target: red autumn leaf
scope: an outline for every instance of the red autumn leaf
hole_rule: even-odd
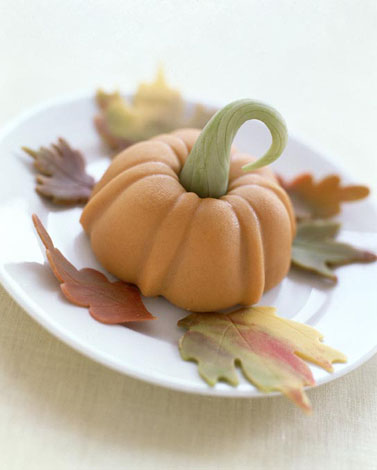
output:
[[[39,150],[35,151],[27,147],[21,147],[25,152],[34,158],[34,165],[38,172],[36,179],[37,183],[36,190],[41,195],[50,199],[55,203],[60,204],[76,204],[85,203],[90,197],[95,181],[86,171],[86,164],[83,155],[77,150],[72,149],[64,139],[60,138],[57,144],[52,144],[50,148],[42,147]]]
[[[80,306],[89,308],[89,312],[96,321],[108,324],[121,324],[129,322],[150,320],[155,318],[144,306],[138,289],[134,286],[121,281],[111,282],[100,272],[91,268],[85,268],[78,270],[70,263],[54,245],[49,235],[38,217],[34,214],[32,219],[39,236],[46,249],[47,258],[54,274],[61,284],[61,289],[66,298],[72,303]]]
[[[316,364],[329,372],[333,371],[332,362],[346,362],[346,356],[322,343],[322,335],[310,326],[276,316],[274,307],[247,307],[225,314],[215,313],[193,313],[179,321],[178,325],[188,330],[180,340],[179,347],[183,359],[197,361],[200,376],[213,387],[221,378],[234,386],[239,383],[235,364],[239,364],[246,379],[263,392],[280,391],[306,412],[311,410],[310,403],[303,389],[306,385],[313,386],[315,382],[310,369],[302,359]]]
[[[339,214],[341,210],[341,203],[363,199],[369,195],[369,190],[366,186],[358,185],[350,185],[342,186],[340,177],[336,175],[328,175],[321,180],[316,182],[310,173],[305,173],[298,176],[289,182],[285,181],[282,177],[280,180],[282,185],[288,193],[293,203],[297,218],[327,218]]]

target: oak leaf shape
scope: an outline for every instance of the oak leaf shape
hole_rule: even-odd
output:
[[[310,173],[305,173],[299,175],[289,182],[280,177],[281,184],[288,193],[292,201],[297,218],[327,218],[339,214],[341,210],[341,203],[363,199],[369,195],[369,190],[366,186],[360,185],[348,185],[342,186],[340,177],[337,175],[329,175],[316,182]]]
[[[296,235],[292,247],[292,263],[297,267],[308,270],[337,282],[337,278],[331,268],[332,267],[358,262],[372,262],[377,259],[376,255],[368,251],[356,248],[346,243],[336,241],[334,238],[337,234],[341,225],[333,221],[319,220],[306,220],[298,223]]]
[[[239,364],[246,379],[263,392],[280,391],[306,412],[311,411],[311,405],[304,391],[304,386],[313,386],[315,382],[309,367],[302,359],[312,362],[329,372],[333,371],[332,362],[346,362],[346,357],[340,352],[321,343],[322,335],[312,327],[279,317],[275,314],[276,308],[255,306],[241,309],[226,314],[218,313],[193,313],[179,321],[177,325],[188,330],[179,341],[179,348],[183,360],[193,360],[197,362],[199,374],[212,387],[221,379],[234,386],[238,384],[238,377],[235,364]]]
[[[41,240],[46,249],[47,259],[54,274],[60,283],[61,290],[67,299],[73,304],[88,308],[92,317],[98,321],[107,324],[121,324],[129,322],[151,320],[155,318],[144,306],[138,289],[133,285],[120,281],[111,282],[100,272],[91,268],[85,268],[78,270],[70,263],[54,245],[51,238],[38,217],[34,214],[32,218],[34,225]]]
[[[37,183],[36,190],[39,194],[50,199],[57,204],[78,204],[85,203],[90,197],[95,181],[86,171],[86,162],[81,152],[72,148],[64,138],[59,138],[57,144],[52,144],[49,148],[41,146],[39,150],[33,150],[27,147],[21,147],[25,152],[34,158],[34,165],[38,172],[36,179]]]

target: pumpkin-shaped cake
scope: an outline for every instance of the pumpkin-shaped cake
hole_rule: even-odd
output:
[[[145,296],[163,296],[177,306],[194,311],[208,311],[222,309],[238,304],[249,305],[257,302],[265,290],[270,289],[281,281],[289,269],[291,246],[295,231],[294,213],[288,196],[270,169],[260,167],[274,160],[281,154],[286,142],[286,128],[280,115],[267,105],[249,100],[239,100],[220,110],[209,122],[202,132],[195,129],[182,129],[135,144],[116,156],[98,184],[83,212],[81,222],[90,239],[93,251],[102,265],[120,279],[137,285]],[[272,144],[266,155],[257,161],[253,157],[238,152],[231,144],[237,130],[247,119],[258,119],[264,121],[272,135]]]

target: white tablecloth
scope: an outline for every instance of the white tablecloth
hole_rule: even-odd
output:
[[[153,77],[158,61],[163,61],[169,80],[189,96],[221,103],[247,96],[265,100],[276,106],[286,118],[290,129],[322,148],[350,170],[356,181],[375,185],[377,172],[375,143],[377,104],[377,4],[374,0],[358,2],[326,0],[310,1],[146,1],[2,0],[0,4],[0,125],[29,106],[65,93],[105,86],[132,91],[139,80]],[[195,469],[321,469],[377,469],[377,356],[348,376],[308,392],[314,407],[314,416],[307,417],[280,396],[255,400],[208,398],[170,391],[135,380],[106,369],[70,349],[41,328],[0,288],[0,469],[6,469]]]

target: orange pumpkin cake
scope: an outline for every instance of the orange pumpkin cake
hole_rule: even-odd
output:
[[[137,285],[145,296],[163,296],[177,306],[194,311],[211,311],[225,308],[238,304],[248,305],[257,303],[264,291],[277,285],[287,273],[290,265],[291,246],[295,232],[295,219],[290,199],[270,169],[260,167],[274,160],[281,154],[286,142],[286,127],[281,117],[272,107],[250,100],[240,100],[229,105],[218,112],[201,132],[195,129],[182,129],[135,144],[118,154],[95,187],[92,195],[82,214],[81,223],[90,238],[92,248],[101,265],[120,279]],[[247,154],[239,153],[231,144],[237,130],[247,119],[258,119],[264,121],[272,135],[272,144],[266,155],[257,161]]]

